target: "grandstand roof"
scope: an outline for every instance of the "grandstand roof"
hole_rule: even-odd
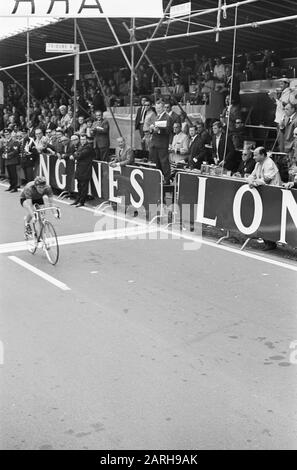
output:
[[[155,42],[150,46],[148,54],[151,60],[155,63],[164,62],[164,58],[169,61],[181,59],[191,58],[195,52],[209,56],[231,56],[232,52],[233,36],[233,30],[220,33],[219,42],[215,42],[215,33],[188,37],[186,32],[202,31],[216,26],[217,18],[217,12],[193,18],[190,22],[186,20],[162,25],[158,32],[157,37],[185,34],[183,37]],[[245,51],[251,52],[267,48],[279,51],[284,51],[285,56],[297,56],[296,38],[297,34],[297,20],[238,30],[236,52],[241,53]],[[37,28],[30,32],[30,55],[33,60],[51,57],[45,50],[45,43],[74,43],[74,23],[73,19],[68,19]],[[283,0],[279,3],[271,0],[262,0],[257,2],[240,6],[238,10],[238,25],[289,16],[297,14],[297,0]],[[89,49],[111,46],[117,44],[105,19],[93,19],[79,19],[78,23]],[[26,32],[0,40],[0,54],[1,68],[26,62]],[[119,48],[92,54],[93,59],[98,69],[112,67],[125,67],[126,64]],[[73,73],[73,56],[64,59],[47,62],[40,64],[50,75],[57,78]],[[121,43],[129,43],[129,35],[123,24],[124,19],[110,19]],[[192,11],[204,8],[216,8],[218,4],[217,0],[193,0],[192,5]],[[221,27],[230,26],[234,24],[235,9],[227,9],[227,19],[221,18]],[[155,28],[136,30],[136,40],[150,38]],[[25,80],[26,74],[26,67],[8,70],[17,80]],[[87,56],[83,55],[81,59],[81,69],[83,73],[92,72]],[[155,23],[157,19],[136,19],[136,27]],[[31,66],[32,79],[39,77],[41,72],[35,67]],[[141,54],[136,47],[136,61]],[[5,79],[4,73],[0,73],[0,80]],[[130,48],[126,47],[126,53],[130,56]],[[85,50],[78,37],[81,50]],[[228,5],[235,2],[227,0]]]

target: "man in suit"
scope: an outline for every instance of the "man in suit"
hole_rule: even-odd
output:
[[[151,137],[150,160],[156,164],[156,168],[161,170],[164,177],[164,184],[169,185],[170,183],[170,168],[168,151],[169,145],[170,137],[172,133],[172,121],[170,117],[166,112],[164,108],[164,104],[162,101],[158,101],[155,106],[157,114],[157,117],[155,123],[151,125],[152,139]]]
[[[71,205],[75,205],[75,207],[79,207],[84,206],[86,198],[87,198],[89,182],[90,182],[92,174],[92,164],[94,151],[91,146],[87,139],[87,135],[81,135],[80,140],[80,144],[77,150],[73,155],[76,161],[76,166],[75,177],[78,182],[78,193],[75,202]]]
[[[124,137],[120,137],[118,138],[117,139],[118,147],[116,148],[116,152],[115,156],[111,161],[110,166],[113,167],[120,166],[124,166],[133,164],[133,151],[131,147],[126,144],[126,141]]]
[[[4,159],[9,179],[9,187],[5,190],[13,193],[17,191],[18,182],[17,171],[17,166],[19,163],[20,146],[19,142],[13,139],[11,133],[11,129],[7,128],[4,131],[4,140],[3,144],[1,148],[2,158]]]
[[[218,121],[215,121],[212,126],[213,135],[212,140],[212,159],[214,164],[222,166],[226,171],[236,172],[240,162],[238,156],[235,151],[233,143],[230,137],[228,136],[226,144],[226,136],[223,132],[222,127],[222,123]],[[225,146],[226,150],[225,158],[224,160]]]
[[[164,108],[167,114],[171,117],[173,127],[175,123],[178,123],[180,126],[181,128],[181,116],[175,112],[172,108],[172,107],[171,103],[165,103]],[[173,133],[170,138],[170,142],[171,144],[174,136],[174,133]]]
[[[193,169],[193,168],[197,169],[201,169],[201,164],[205,161],[210,163],[210,153],[209,149],[204,146],[210,143],[211,138],[208,132],[205,128],[203,123],[197,123],[199,124],[190,126],[189,130],[190,138],[191,138],[190,143],[189,149],[188,164],[189,168]]]
[[[95,120],[92,126],[91,131],[92,129],[93,144],[95,151],[97,160],[105,161],[109,161],[109,154],[110,140],[109,133],[110,129],[109,128],[109,124],[108,120],[103,118],[103,112],[98,109],[95,113]]]
[[[176,102],[178,102],[182,101],[183,98],[185,93],[185,89],[184,85],[180,83],[180,80],[178,76],[173,76],[173,97],[175,98]]]
[[[287,103],[284,108],[285,114],[283,119],[280,124],[280,129],[283,134],[283,148],[280,150],[290,155],[291,155],[294,142],[294,135],[293,135],[295,128],[297,128],[297,106],[291,103]]]
[[[146,101],[147,101],[146,97],[142,97],[141,100],[141,105],[137,110],[135,120],[135,130],[138,130],[140,135],[141,141],[142,150],[144,151],[145,149],[145,145],[143,140],[144,134],[143,128],[145,119],[146,113],[148,109],[146,105]]]

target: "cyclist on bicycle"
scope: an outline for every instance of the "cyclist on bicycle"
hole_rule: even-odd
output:
[[[21,193],[20,198],[20,203],[25,209],[27,213],[25,217],[24,216],[25,229],[28,234],[32,234],[32,231],[30,223],[34,215],[34,204],[42,205],[45,204],[44,196],[47,196],[49,205],[50,207],[53,206],[53,192],[51,186],[46,183],[46,179],[41,176],[37,176],[34,180],[26,184]]]

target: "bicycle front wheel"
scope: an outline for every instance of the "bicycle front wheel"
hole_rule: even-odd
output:
[[[57,236],[55,230],[53,226],[50,222],[46,221],[43,228],[42,235],[44,249],[49,262],[54,266],[57,262],[59,258],[59,248]]]

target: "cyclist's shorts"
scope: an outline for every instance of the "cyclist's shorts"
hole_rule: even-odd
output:
[[[42,198],[38,199],[36,199],[32,200],[33,206],[34,204],[43,205],[44,203],[44,202]],[[20,198],[20,203],[23,207],[23,204],[26,199],[27,198]]]

